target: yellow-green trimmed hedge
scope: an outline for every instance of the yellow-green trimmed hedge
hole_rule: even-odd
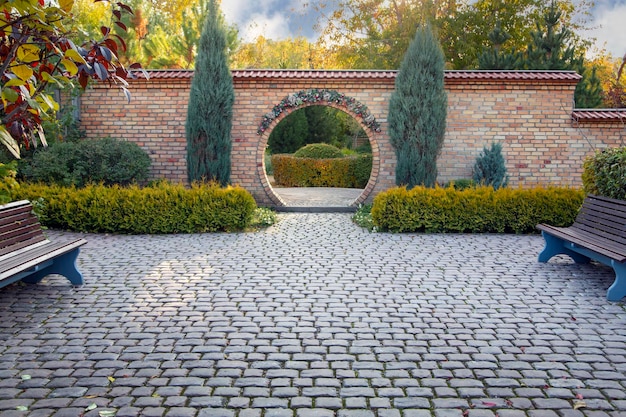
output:
[[[272,163],[274,179],[277,185],[288,187],[327,187],[350,188],[364,188],[368,182],[372,167],[372,155],[361,155],[352,157],[321,159],[305,158],[298,158],[284,154],[277,154],[272,156]]]
[[[190,188],[163,182],[150,187],[141,188],[137,186],[121,187],[117,186],[89,185],[83,188],[26,184],[21,184],[20,188],[14,192],[13,200],[27,199],[34,203],[43,224],[50,227],[83,232],[137,234],[191,233],[203,232],[232,231],[242,230],[250,226],[256,206],[254,199],[247,191],[239,187],[223,188],[215,184],[195,184]]]
[[[434,188],[416,187],[410,190],[397,187],[378,194],[374,199],[371,213],[374,225],[381,231],[404,232],[511,233],[531,233],[536,231],[535,226],[540,223],[546,223],[556,226],[568,226],[572,224],[584,198],[584,193],[580,190],[565,188],[545,188],[519,189],[503,188],[495,190],[491,187],[479,187],[456,191],[453,187],[443,188]]]

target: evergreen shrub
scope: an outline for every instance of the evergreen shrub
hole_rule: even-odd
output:
[[[15,160],[11,162],[6,164],[0,163],[0,204],[4,204],[9,203],[12,199],[12,194],[19,186],[16,180],[16,174],[17,164]]]
[[[546,223],[556,226],[568,226],[572,224],[583,201],[584,193],[580,190],[565,188],[547,188],[517,189],[501,188],[497,190],[489,186],[482,186],[458,191],[452,187],[432,189],[418,186],[408,191],[405,187],[396,187],[381,193],[375,197],[371,211],[374,224],[378,230],[397,232],[446,232],[469,233],[531,233],[536,231],[535,226],[540,223]]]
[[[277,185],[288,187],[327,187],[350,188],[364,188],[369,180],[372,167],[372,155],[361,155],[346,157],[325,159],[303,158],[297,158],[291,155],[272,155],[272,161],[274,180]]]
[[[88,185],[82,188],[37,184],[22,184],[13,194],[13,200],[25,199],[42,203],[38,205],[42,223],[49,227],[83,232],[98,233],[145,234],[191,233],[245,230],[251,223],[256,206],[254,199],[247,191],[239,187],[221,187],[215,183],[197,183],[188,188],[163,181],[144,188],[134,185],[128,187],[95,185]]]
[[[595,155],[586,159],[583,166],[583,186],[586,193],[594,194],[622,200],[626,200],[626,146],[619,148],[611,148],[596,152]]]
[[[473,170],[473,180],[475,183],[487,186],[491,186],[495,189],[497,189],[508,186],[508,176],[504,158],[502,154],[502,145],[498,143],[492,143],[491,148],[484,147],[482,152],[477,158]]]
[[[457,190],[463,190],[476,187],[476,184],[473,179],[461,178],[460,179],[456,179],[446,184],[445,187],[452,187],[456,189]]]
[[[322,143],[316,143],[307,145],[297,150],[292,157],[301,158],[329,159],[332,158],[341,158],[344,156],[341,150],[333,145]]]
[[[83,140],[76,142],[61,142],[37,150],[31,158],[20,163],[18,171],[20,180],[30,182],[40,182],[52,185],[83,187],[90,183],[101,183],[105,185],[128,185],[134,183],[142,183],[147,180],[151,161],[147,153],[135,143],[117,140],[112,138],[105,138],[96,140]]]

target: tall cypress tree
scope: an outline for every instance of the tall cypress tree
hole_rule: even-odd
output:
[[[186,125],[188,178],[190,182],[197,181],[217,181],[224,186],[230,182],[231,149],[232,108],[234,101],[234,90],[226,52],[226,36],[219,19],[219,9],[216,0],[210,0],[207,17],[199,43],[194,76],[191,87]]]
[[[388,121],[390,138],[397,156],[396,183],[411,188],[417,185],[434,186],[437,178],[437,168],[436,161],[442,147],[445,132],[447,111],[447,94],[444,88],[444,55],[442,49],[429,26],[422,26],[417,31],[401,64],[395,83],[395,89],[390,98]]]

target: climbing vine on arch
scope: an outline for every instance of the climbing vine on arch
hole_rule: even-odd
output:
[[[257,135],[263,135],[273,121],[283,113],[287,113],[302,106],[316,103],[325,104],[323,103],[333,104],[345,108],[350,112],[360,117],[365,125],[370,129],[376,132],[380,132],[380,125],[365,105],[359,102],[355,99],[333,90],[323,89],[310,89],[291,94],[285,98],[279,103],[273,107],[272,111],[264,115],[257,131]]]

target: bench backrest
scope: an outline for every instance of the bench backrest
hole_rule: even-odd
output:
[[[40,224],[33,212],[33,207],[29,201],[23,200],[0,206],[0,256],[43,241],[47,240],[43,232]]]
[[[606,197],[592,195],[588,195],[585,199],[575,222],[575,227],[584,231],[610,240],[614,242],[617,248],[621,248],[622,252],[626,251],[626,201],[613,199]]]

